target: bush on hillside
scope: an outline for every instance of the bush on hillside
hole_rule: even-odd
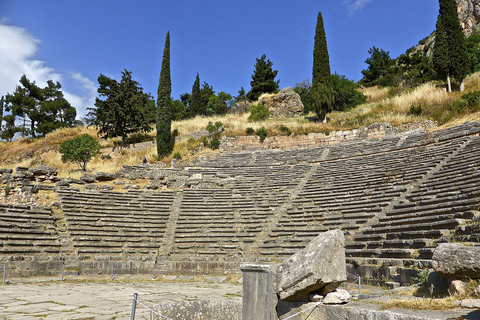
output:
[[[263,142],[267,136],[268,135],[267,130],[266,128],[262,126],[261,128],[260,126],[260,128],[256,130],[256,134],[260,137],[260,141]]]
[[[67,140],[61,143],[59,151],[62,155],[61,158],[62,162],[73,162],[77,164],[85,172],[87,164],[94,156],[98,154],[101,147],[98,141],[88,134],[84,134],[76,138]]]
[[[249,121],[260,121],[268,119],[270,115],[270,111],[262,104],[258,104],[256,105],[251,105],[249,108],[250,115],[248,118]]]

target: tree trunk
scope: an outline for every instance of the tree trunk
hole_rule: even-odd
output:
[[[448,89],[448,93],[451,93],[452,89],[451,91],[451,82],[449,73],[447,71],[447,81]]]
[[[465,87],[464,80],[462,80],[460,84],[460,92],[464,92],[465,91]]]

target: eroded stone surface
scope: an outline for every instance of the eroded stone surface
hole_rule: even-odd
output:
[[[432,259],[432,264],[436,272],[442,276],[448,278],[465,278],[476,279],[480,278],[480,246],[466,246],[460,243],[442,243],[435,250]]]

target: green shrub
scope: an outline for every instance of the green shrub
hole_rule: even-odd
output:
[[[260,137],[260,141],[263,142],[267,136],[268,135],[267,130],[266,128],[262,126],[261,128],[260,126],[260,128],[256,130],[256,134]]]
[[[179,160],[183,159],[182,158],[181,154],[179,154],[181,153],[177,151],[177,152],[173,154],[173,158]]]
[[[480,91],[476,90],[477,91],[470,92],[463,95],[462,94],[461,100],[462,98],[466,102],[469,107],[477,105],[480,101]]]
[[[461,113],[466,107],[467,109],[467,101],[462,99],[454,101],[453,101],[450,106],[452,111],[453,111],[456,113]]]
[[[409,114],[412,115],[417,116],[421,116],[422,112],[422,105],[420,104],[416,104],[418,105],[411,105],[410,108]]]
[[[83,135],[75,138],[63,141],[60,146],[59,151],[62,155],[61,158],[62,162],[74,162],[81,167],[82,171],[86,171],[86,167],[88,162],[99,153],[99,151],[101,148],[100,143],[91,136],[87,134],[83,134]],[[123,152],[122,150],[122,155],[124,155]]]
[[[214,150],[218,149],[220,145],[220,141],[218,137],[219,136],[213,136],[213,138],[211,140],[209,145],[212,150]]]
[[[10,194],[12,189],[10,186],[5,186],[4,193],[5,191],[5,195],[6,199]]]
[[[287,135],[291,135],[291,130],[287,127],[284,125],[283,125],[279,128],[281,132],[286,134]]]
[[[256,104],[258,105],[253,105],[249,107],[250,116],[248,118],[249,121],[260,121],[268,119],[270,115],[270,111],[262,104]]]
[[[215,124],[214,124],[210,121],[209,121],[206,127],[206,130],[210,132],[208,133],[213,133],[217,131],[222,125],[223,127],[223,123],[219,121],[215,122]]]
[[[245,129],[247,135],[251,135],[254,134],[255,130],[253,128],[249,127],[247,127],[246,130]]]

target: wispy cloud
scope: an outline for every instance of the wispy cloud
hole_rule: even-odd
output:
[[[96,88],[94,82],[77,72],[70,74],[66,77],[52,68],[46,66],[46,62],[35,59],[40,41],[28,33],[26,29],[14,26],[7,25],[0,22],[0,96],[4,96],[8,93],[13,93],[22,75],[25,74],[29,80],[35,81],[37,85],[41,87],[46,86],[48,80],[52,80],[62,82],[63,79],[67,78],[72,80],[76,89],[74,93],[63,90],[65,97],[77,110],[77,118],[85,116],[87,107],[93,106],[94,101],[96,94]]]
[[[352,14],[361,9],[368,3],[372,1],[373,0],[344,0],[344,4],[347,6],[348,10],[349,13]]]

